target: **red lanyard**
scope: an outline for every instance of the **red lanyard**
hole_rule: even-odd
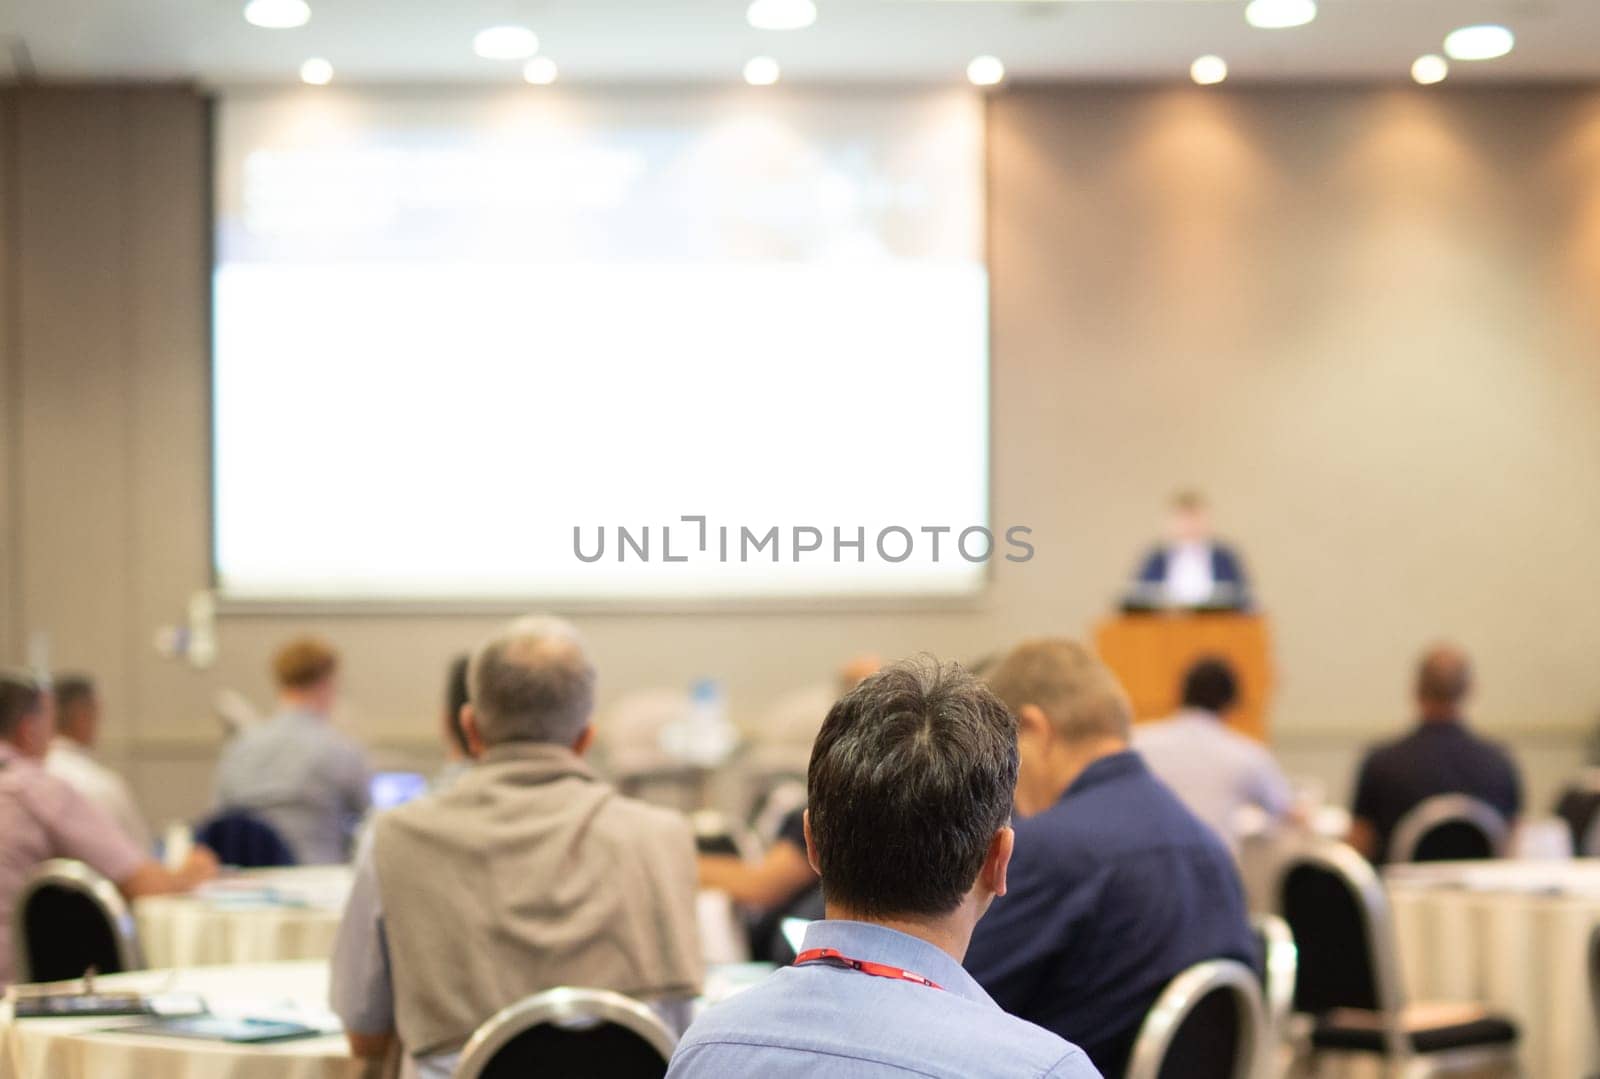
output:
[[[867,975],[910,982],[935,989],[943,989],[939,985],[919,974],[889,965],[850,958],[831,948],[813,948],[801,952],[796,956],[795,966],[824,961],[837,963]]]

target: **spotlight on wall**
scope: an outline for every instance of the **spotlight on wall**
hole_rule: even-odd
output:
[[[504,25],[484,29],[475,35],[473,45],[475,53],[482,58],[496,60],[509,60],[524,59],[535,54],[539,46],[537,35],[527,27],[512,25]]]
[[[1435,54],[1427,54],[1417,58],[1411,68],[1411,76],[1415,82],[1421,85],[1432,85],[1442,81],[1448,76],[1449,66],[1444,58]]]
[[[557,66],[553,60],[544,56],[537,56],[527,61],[523,70],[523,76],[526,82],[535,85],[550,85],[556,81],[559,73]]]
[[[1245,10],[1245,19],[1252,27],[1264,29],[1284,29],[1305,25],[1313,21],[1317,14],[1316,0],[1251,0]]]
[[[1444,42],[1444,51],[1449,58],[1460,61],[1475,61],[1499,58],[1509,53],[1514,45],[1514,35],[1508,28],[1493,23],[1459,28],[1447,35]]]
[[[1005,68],[1001,60],[991,55],[983,55],[975,58],[970,62],[966,70],[967,78],[973,85],[982,87],[998,85],[1005,77]]]
[[[779,65],[775,59],[765,56],[757,56],[746,62],[743,71],[744,80],[751,86],[768,86],[778,83],[781,74]]]
[[[302,81],[309,85],[319,86],[326,85],[331,82],[334,76],[334,70],[331,62],[324,58],[317,57],[306,59],[301,65],[299,74]]]
[[[817,18],[817,9],[813,0],[752,0],[747,11],[747,21],[755,29],[783,31],[804,29],[814,24]]]
[[[1228,67],[1224,59],[1218,56],[1209,54],[1197,58],[1190,67],[1190,76],[1195,83],[1201,85],[1214,85],[1223,82],[1228,74]]]
[[[273,29],[285,29],[298,27],[307,23],[311,15],[310,6],[303,0],[250,0],[244,6],[244,16],[247,22],[258,27]]]

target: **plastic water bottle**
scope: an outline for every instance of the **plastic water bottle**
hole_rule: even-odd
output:
[[[726,700],[721,684],[713,678],[701,678],[692,685],[684,751],[684,756],[690,763],[704,767],[713,767],[725,761],[732,751],[736,742],[736,733],[728,718]]]

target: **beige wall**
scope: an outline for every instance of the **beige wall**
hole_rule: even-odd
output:
[[[1600,90],[1237,89],[1016,89],[994,98],[990,123],[995,520],[1035,528],[1036,560],[996,566],[991,591],[975,609],[580,615],[600,656],[604,694],[717,674],[743,716],[860,650],[974,657],[1031,632],[1084,632],[1157,528],[1161,500],[1177,484],[1211,491],[1225,532],[1243,545],[1277,629],[1281,686],[1275,724],[1288,759],[1342,791],[1357,744],[1402,720],[1408,662],[1424,640],[1448,633],[1481,657],[1480,724],[1517,741],[1540,798],[1578,758],[1578,740],[1600,715]],[[198,809],[216,736],[208,702],[231,685],[265,702],[264,655],[282,634],[309,623],[346,647],[351,723],[396,751],[428,746],[445,658],[491,629],[490,617],[226,615],[216,669],[199,673],[156,655],[152,638],[208,580],[206,104],[184,90],[111,90],[12,93],[0,113],[0,238],[6,438],[0,441],[0,488],[11,511],[1,566],[0,643],[15,662],[31,632],[49,631],[56,663],[96,670],[114,710],[112,736],[157,817]]]

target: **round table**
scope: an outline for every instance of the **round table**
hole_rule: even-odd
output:
[[[9,1005],[0,1005],[0,1079],[32,1079],[47,1076],[91,1076],[95,1079],[147,1079],[158,1076],[180,1076],[189,1079],[342,1079],[359,1073],[335,1018],[327,1011],[328,971],[326,962],[314,961],[175,971],[147,971],[101,978],[97,984],[108,989],[199,994],[218,1014],[246,1014],[290,1018],[333,1034],[266,1045],[240,1045],[116,1032],[115,1028],[149,1022],[142,1018],[35,1019],[12,1021]]]
[[[1524,1075],[1579,1078],[1600,1071],[1600,1049],[1590,1004],[1586,958],[1590,934],[1600,922],[1600,859],[1558,862],[1526,861],[1439,863],[1388,867],[1383,874],[1393,913],[1402,972],[1409,999],[1477,1001],[1517,1021]]]
[[[164,968],[320,959],[329,958],[352,880],[352,870],[344,865],[233,872],[187,895],[150,897],[134,902],[133,910],[147,966]]]

